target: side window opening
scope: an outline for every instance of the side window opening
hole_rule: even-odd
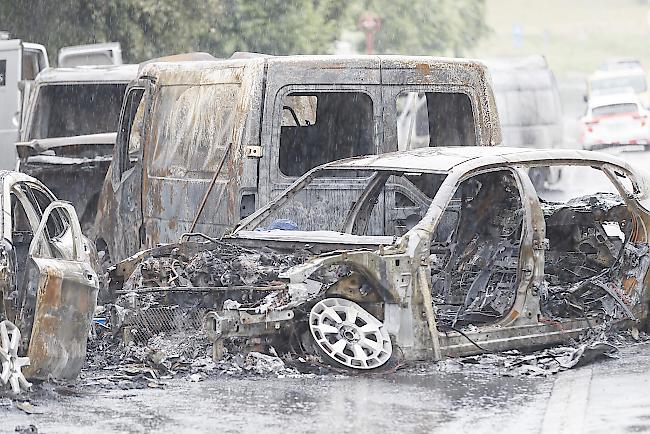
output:
[[[21,186],[33,208],[37,213],[39,219],[41,219],[45,210],[52,202],[52,198],[39,188],[25,184],[21,184]],[[61,214],[59,210],[54,210],[47,222],[47,233],[53,238],[61,236],[66,230],[69,225],[69,223],[65,217]]]
[[[11,209],[12,237],[13,250],[15,254],[13,258],[14,262],[17,289],[24,282],[24,274],[29,252],[29,248],[34,236],[36,228],[37,221],[30,221],[24,200],[25,200],[25,187],[20,185],[15,185],[10,194]]]
[[[66,214],[59,209],[54,209],[49,215],[46,224],[45,235],[47,247],[39,249],[39,253],[40,257],[54,258],[71,260],[72,254],[70,250],[72,245],[70,228],[71,228],[70,222]],[[39,220],[43,218],[45,209],[52,203],[52,198],[38,187],[26,183],[16,184],[25,195],[31,206],[35,211]],[[34,234],[32,233],[34,229],[30,228],[30,242]],[[30,248],[28,243],[27,248]]]
[[[375,130],[372,98],[366,94],[359,92],[292,92],[282,99],[282,119],[279,150],[279,166],[281,173],[287,176],[298,176],[319,165],[339,159],[376,153],[375,140]]]
[[[634,276],[645,275],[649,262],[636,238],[643,229],[636,217],[631,213],[616,187],[603,171],[596,167],[576,166],[552,166],[560,169],[562,174],[561,183],[550,188],[536,188],[546,223],[546,237],[548,241],[548,249],[545,253],[545,275],[548,288],[542,299],[541,308],[544,315],[557,319],[585,318],[605,313],[608,317],[619,318],[629,316],[630,309],[641,301],[642,285]],[[620,172],[615,177],[623,181],[625,191],[633,188],[631,182]]]
[[[119,174],[123,173],[133,167],[137,161],[141,145],[140,138],[144,113],[144,104],[142,104],[142,100],[144,93],[144,88],[134,88],[129,91],[124,105],[125,109],[122,115],[119,145]]]
[[[471,101],[468,95],[460,93],[403,91],[399,94],[396,101],[397,115],[398,150],[416,149],[421,147],[450,146],[476,146],[475,124]]]
[[[518,266],[525,214],[517,180],[511,171],[497,171],[477,175],[461,183],[454,198],[442,215],[431,243],[432,294],[437,311],[438,327],[442,330],[470,324],[478,325],[496,322],[507,314],[514,303],[518,281]]]
[[[46,225],[47,229],[44,235],[43,243],[47,245],[47,249],[40,249],[40,257],[47,258],[69,260],[74,260],[74,249],[70,224],[65,214],[59,209],[55,209],[48,215]]]

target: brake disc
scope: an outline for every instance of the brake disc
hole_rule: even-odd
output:
[[[392,346],[390,338],[382,322],[376,318],[356,303],[342,298],[327,298],[318,302],[311,310],[309,318],[309,325],[312,336],[320,349],[333,360],[347,367],[355,369],[372,369],[382,366],[390,359],[392,352]]]
[[[0,382],[5,385],[9,383],[13,392],[17,394],[21,392],[21,388],[28,391],[32,384],[28,382],[21,371],[22,367],[30,365],[30,361],[28,357],[18,357],[18,350],[21,337],[20,330],[12,322],[5,320],[0,323]]]

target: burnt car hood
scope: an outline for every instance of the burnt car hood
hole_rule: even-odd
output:
[[[340,257],[352,258],[359,253],[371,254],[383,245],[391,245],[396,240],[392,237],[366,237],[325,231],[321,232],[279,231],[241,231],[236,237],[200,242],[186,240],[145,250],[117,264],[109,269],[110,288],[118,294],[154,288],[169,290],[179,289],[219,287],[267,287],[305,282],[313,272],[329,264],[340,261]]]

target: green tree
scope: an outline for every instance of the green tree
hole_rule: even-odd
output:
[[[461,55],[464,49],[472,47],[488,31],[484,21],[485,9],[485,0],[369,0],[364,3],[360,2],[354,6],[353,14],[358,16],[365,10],[377,14],[381,20],[381,26],[375,37],[375,51],[379,53],[391,53],[433,55],[450,54]]]
[[[382,26],[376,37],[376,50],[382,53],[439,54],[450,52],[458,53],[474,44],[485,33],[484,0],[256,0],[105,0],[101,2],[89,0],[0,0],[0,30],[6,30],[18,38],[45,44],[53,60],[59,48],[66,45],[113,41],[121,42],[126,61],[137,62],[165,55],[190,51],[206,51],[217,56],[228,56],[235,51],[253,51],[271,54],[325,53],[330,51],[335,40],[345,31],[355,31],[358,15],[365,10],[375,11],[381,17]]]
[[[344,0],[314,0],[310,1],[292,0],[266,0],[261,2],[238,0],[223,0],[221,5],[217,19],[210,28],[210,32],[202,42],[214,53],[226,56],[235,51],[250,51],[271,54],[290,54],[295,53],[310,54],[327,52],[341,32],[341,18],[348,2]]]

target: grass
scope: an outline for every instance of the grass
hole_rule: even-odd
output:
[[[650,0],[486,0],[487,23],[491,30],[490,34],[483,39],[477,47],[467,54],[474,57],[487,57],[534,54],[545,54],[552,69],[559,75],[588,74],[608,58],[631,57],[639,59],[650,69]],[[518,24],[523,31],[522,45],[518,47],[514,45],[512,28]]]

